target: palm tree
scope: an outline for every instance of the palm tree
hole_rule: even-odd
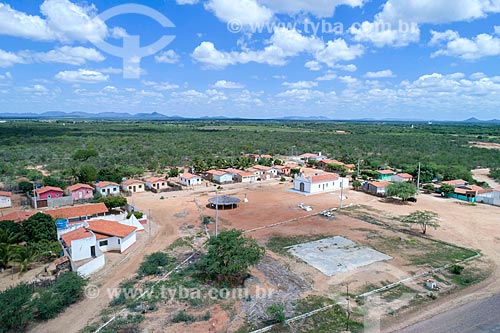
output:
[[[15,260],[18,262],[19,266],[19,274],[21,274],[26,271],[30,269],[30,263],[36,260],[37,255],[31,246],[27,245],[26,246],[19,248],[15,256]]]
[[[15,250],[16,250],[14,245],[7,243],[0,243],[0,266],[2,270],[2,271],[10,266],[10,262],[14,259],[16,254]]]

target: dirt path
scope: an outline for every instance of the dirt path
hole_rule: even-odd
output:
[[[488,176],[490,171],[491,170],[487,168],[485,169],[476,169],[472,170],[472,173],[473,177],[476,181],[488,183],[491,188],[495,188],[500,186],[500,183],[493,179]]]
[[[491,261],[492,274],[488,279],[478,284],[437,300],[420,309],[416,312],[405,314],[385,323],[384,332],[397,332],[410,325],[427,319],[456,307],[492,296],[500,294],[500,219],[498,218],[500,211],[498,207],[486,205],[468,206],[456,200],[444,199],[440,197],[431,195],[419,195],[417,204],[397,205],[381,202],[378,198],[367,197],[364,204],[392,215],[403,215],[418,210],[429,210],[437,212],[441,219],[441,227],[437,230],[430,230],[430,235],[439,239],[480,250],[486,260]],[[361,197],[357,200],[361,202],[366,195],[358,193],[355,194],[351,192],[351,196],[355,195]]]
[[[185,205],[174,204],[167,200],[159,200],[159,195],[157,200],[153,201],[151,197],[154,194],[146,193],[133,197],[134,203],[139,210],[143,208],[146,213],[150,208],[154,222],[154,226],[152,234],[153,239],[149,239],[149,236],[146,231],[141,235],[141,239],[132,248],[128,258],[114,267],[106,267],[105,271],[97,272],[96,276],[92,277],[90,283],[96,285],[100,288],[100,293],[98,297],[93,299],[89,298],[85,298],[81,301],[71,306],[64,312],[56,318],[40,324],[32,326],[30,331],[34,333],[56,333],[63,332],[70,333],[77,332],[89,324],[98,317],[101,310],[107,306],[110,300],[106,291],[109,288],[117,288],[120,282],[133,276],[143,259],[144,255],[157,251],[165,249],[169,244],[179,237],[179,225],[187,222],[194,216],[189,214],[184,218],[175,218],[174,214],[183,212],[186,208]]]

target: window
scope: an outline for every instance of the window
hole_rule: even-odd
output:
[[[118,239],[118,244],[121,244],[121,239]]]
[[[319,187],[317,188],[321,188],[321,184],[317,186]]]
[[[142,185],[137,186],[140,188],[142,188]]]
[[[105,189],[102,189],[102,193],[105,193]]]
[[[108,244],[108,240],[104,240],[99,242],[99,246],[107,246]]]
[[[129,190],[132,190],[132,186],[129,186]]]
[[[50,193],[47,197],[48,198],[50,199],[51,197]]]

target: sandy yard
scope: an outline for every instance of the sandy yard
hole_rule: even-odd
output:
[[[484,169],[476,169],[472,170],[472,174],[474,179],[480,182],[484,182],[488,183],[491,188],[495,188],[500,186],[500,183],[493,179],[488,176],[490,172],[490,169],[486,168],[482,168]]]
[[[480,142],[473,141],[469,142],[471,144],[471,148],[472,147],[487,149],[493,149],[500,150],[500,145],[499,143],[489,142]]]
[[[246,186],[239,184],[225,186],[220,195],[233,195],[243,200],[245,196],[250,200],[234,210],[219,211],[220,229],[236,228],[247,231],[247,235],[256,238],[259,243],[264,244],[275,235],[293,236],[300,235],[311,235],[342,236],[366,246],[377,232],[377,227],[351,217],[338,214],[331,221],[322,216],[310,216],[339,205],[339,192],[309,196],[305,196],[287,191],[293,185],[289,182],[282,184],[274,180],[261,184]],[[403,205],[384,202],[378,198],[354,191],[345,191],[344,205],[361,204],[372,208],[387,216],[404,215],[416,210],[429,210],[437,212],[442,220],[440,229],[428,231],[432,237],[480,250],[486,259],[491,261],[494,272],[488,279],[479,284],[450,296],[442,297],[416,314],[411,313],[387,323],[388,329],[397,329],[403,321],[407,324],[465,302],[500,292],[500,257],[498,251],[500,244],[500,208],[483,205],[472,206],[460,204],[456,201],[431,195],[420,195],[416,204]],[[116,288],[121,281],[133,276],[145,254],[164,249],[178,237],[188,235],[194,229],[199,228],[202,215],[215,216],[215,211],[206,207],[208,198],[215,195],[214,188],[201,187],[196,190],[155,194],[149,192],[136,195],[129,199],[139,209],[151,214],[154,221],[153,233],[150,239],[146,229],[141,239],[128,254],[121,255],[109,266],[92,278],[91,283],[104,288]],[[298,263],[292,258],[278,258],[285,266],[290,265],[292,271],[302,277],[306,287],[324,293],[329,293],[331,285],[337,285],[348,279],[359,282],[359,289],[367,282],[366,276],[372,276],[373,283],[388,279],[393,281],[419,270],[414,268],[404,267],[405,259],[391,253],[385,253],[395,258],[389,262],[379,262],[339,276],[328,277],[305,263]],[[95,319],[111,300],[102,292],[98,298],[84,300],[70,307],[57,318],[32,327],[31,332],[77,332]],[[215,325],[223,331],[227,330],[227,314],[215,312]],[[313,211],[307,212],[297,206],[301,203],[311,206]],[[289,222],[274,227],[257,230],[252,230],[285,221]],[[268,283],[266,277],[260,276],[262,283]],[[207,331],[200,328],[199,332]]]

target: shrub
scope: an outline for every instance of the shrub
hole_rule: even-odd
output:
[[[53,241],[57,241],[57,233],[55,224],[53,218],[49,215],[42,213],[38,213],[25,220],[22,225],[24,232],[28,241],[32,242],[47,241],[51,242]]]
[[[173,317],[172,322],[175,323],[185,322],[186,323],[194,322],[195,320],[195,318],[187,313],[183,310],[181,310]]]
[[[137,219],[141,219],[143,217],[143,213],[138,211],[133,211],[135,212],[129,212],[127,215],[127,219],[129,219],[133,214]]]
[[[449,270],[452,274],[459,275],[463,272],[464,268],[464,266],[458,265],[454,265],[450,267]]]
[[[0,304],[2,305],[0,308],[0,332],[6,332],[12,330],[23,331],[28,322],[32,320],[33,318],[30,305],[30,301],[32,294],[32,289],[25,284],[21,284],[10,288],[0,293]]]
[[[280,182],[285,182],[286,180],[286,178],[282,176],[280,179]]]
[[[267,312],[271,317],[271,322],[276,323],[284,323],[286,319],[286,317],[283,305],[277,304],[273,304],[267,308]]]
[[[99,202],[103,202],[109,210],[110,209],[116,208],[118,207],[122,207],[126,205],[127,203],[127,199],[123,197],[115,196],[107,196],[109,197],[104,197],[99,199]]]
[[[163,272],[163,268],[174,261],[173,259],[166,254],[162,252],[155,252],[145,257],[145,260],[141,264],[137,272],[141,276],[155,275],[159,274]]]

